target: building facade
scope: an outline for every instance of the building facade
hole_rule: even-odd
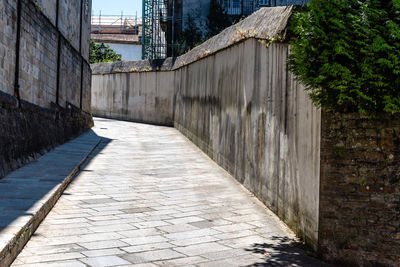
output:
[[[142,35],[142,19],[132,15],[125,15],[121,14],[121,16],[104,15],[92,16],[91,29],[91,40],[93,40],[99,44],[103,43],[113,49],[117,54],[121,55],[122,60],[129,61],[141,60],[142,56],[142,45],[141,41]]]
[[[192,18],[197,27],[205,34],[207,31],[207,20],[210,10],[210,4],[211,0],[144,0],[143,19],[143,59],[158,59],[177,56],[176,51],[179,45],[177,41],[180,35],[189,25],[188,18]],[[251,14],[263,7],[270,7],[296,5],[304,5],[310,0],[216,0],[229,15],[232,16],[232,21]]]

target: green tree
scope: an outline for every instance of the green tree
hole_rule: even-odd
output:
[[[311,98],[316,105],[342,112],[358,112],[372,116],[378,113],[386,112],[391,113],[400,113],[400,0],[312,0],[305,11],[295,12],[292,18],[290,27],[293,33],[291,44],[291,54],[288,61],[288,66],[309,91]]]
[[[194,18],[190,15],[187,18],[186,26],[187,25],[188,25],[181,34],[178,39],[177,52],[178,55],[184,54],[188,51],[204,42],[204,38],[203,33],[200,29]]]
[[[209,14],[207,17],[207,23],[206,23],[208,31],[207,36],[209,38],[219,33],[226,28],[232,25],[232,20],[231,18],[219,3],[217,0],[211,0],[210,3],[210,7]]]
[[[89,57],[90,64],[95,63],[106,62],[110,62],[121,61],[121,56],[117,54],[114,50],[109,47],[111,46],[106,45],[105,52],[103,55],[100,50],[101,46],[100,44],[96,44],[95,41],[91,40],[90,43],[90,59]]]

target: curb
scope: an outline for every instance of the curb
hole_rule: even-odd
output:
[[[84,165],[89,157],[96,149],[102,141],[101,138],[78,164],[68,176],[64,180],[58,187],[55,191],[49,198],[42,206],[39,211],[34,214],[33,216],[22,228],[9,242],[5,247],[1,249],[0,254],[0,266],[10,266],[29,240],[30,238],[37,229],[41,223],[55,205],[60,197],[76,175],[81,169],[82,165]]]

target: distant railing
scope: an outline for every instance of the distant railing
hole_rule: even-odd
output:
[[[129,34],[140,35],[142,22],[142,18],[138,18],[137,14],[135,15],[124,15],[121,11],[121,15],[103,15],[100,10],[99,15],[92,14],[91,20],[92,30],[91,28],[92,33],[124,33]]]
[[[241,15],[246,16],[251,14],[259,9],[263,7],[285,6],[294,5],[305,5],[310,0],[220,0],[220,3],[226,12],[230,15]]]

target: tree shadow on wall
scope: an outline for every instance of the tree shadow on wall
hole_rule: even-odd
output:
[[[332,266],[317,259],[315,254],[307,247],[302,243],[287,237],[276,236],[272,236],[269,242],[261,243],[256,243],[246,250],[251,252],[256,255],[263,258],[258,262],[247,266],[259,267],[266,266]]]

